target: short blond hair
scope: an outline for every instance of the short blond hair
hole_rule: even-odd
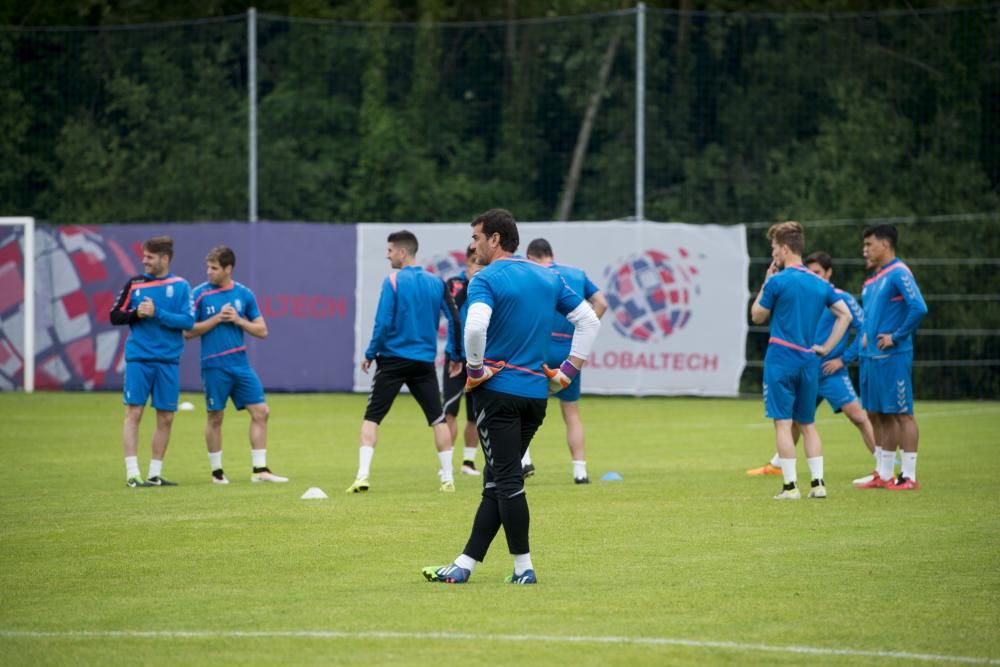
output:
[[[785,245],[793,252],[798,255],[804,254],[805,244],[805,237],[803,227],[799,222],[791,221],[773,224],[768,230],[767,235],[768,239],[780,245]]]

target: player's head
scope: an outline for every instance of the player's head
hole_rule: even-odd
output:
[[[804,263],[807,269],[816,275],[828,281],[830,280],[833,270],[832,259],[830,255],[823,251],[816,251],[811,253],[804,259]]]
[[[475,249],[471,244],[466,249],[466,273],[467,277],[470,277],[483,267],[478,261]]]
[[[406,230],[402,230],[396,232],[390,233],[387,238],[387,252],[386,256],[389,260],[393,269],[399,269],[413,263],[415,260],[418,249],[418,242],[416,237],[413,233]]]
[[[224,245],[220,245],[212,249],[206,257],[207,274],[208,282],[216,286],[225,286],[229,284],[236,261],[235,253],[232,249]]]
[[[169,267],[173,254],[173,239],[169,236],[155,236],[143,242],[143,265],[145,272],[156,277],[162,277],[169,273]]]
[[[484,266],[490,264],[493,259],[514,253],[517,249],[519,244],[519,236],[515,220],[511,212],[505,209],[491,209],[475,218],[471,224],[473,228],[472,246],[475,250],[479,263]]]
[[[794,256],[800,258],[804,252],[805,242],[804,231],[800,223],[792,221],[773,224],[768,230],[767,237],[771,242],[772,250],[772,258],[779,268],[784,268],[788,260]]]
[[[863,233],[863,256],[868,270],[879,268],[894,258],[898,239],[898,231],[895,226],[887,224],[878,224],[866,228]]]
[[[543,238],[536,238],[529,243],[526,250],[526,255],[528,259],[543,264],[548,264],[553,261],[554,255],[552,248],[548,241]]]

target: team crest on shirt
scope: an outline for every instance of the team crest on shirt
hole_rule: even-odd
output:
[[[235,302],[235,308],[238,312],[242,312],[242,303],[240,299],[236,299]]]
[[[174,294],[174,290],[173,285],[168,285],[166,289],[166,295],[168,298],[172,298]]]

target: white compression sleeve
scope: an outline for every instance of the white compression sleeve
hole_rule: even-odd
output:
[[[570,355],[586,360],[591,352],[600,329],[600,322],[590,304],[584,301],[565,317],[575,326]]]
[[[487,331],[491,317],[492,308],[484,303],[477,302],[470,305],[466,318],[464,340],[467,364],[473,367],[478,367],[482,365],[485,351]]]

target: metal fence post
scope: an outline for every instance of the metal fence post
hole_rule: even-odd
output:
[[[635,121],[636,125],[635,138],[635,219],[640,221],[645,219],[644,206],[645,148],[645,35],[646,4],[641,2],[637,5],[636,20],[636,64]]]
[[[247,31],[248,49],[247,60],[248,82],[248,217],[249,223],[256,223],[258,218],[257,163],[257,80],[256,69],[257,33],[256,26],[257,22],[256,9],[252,6],[247,13]]]

